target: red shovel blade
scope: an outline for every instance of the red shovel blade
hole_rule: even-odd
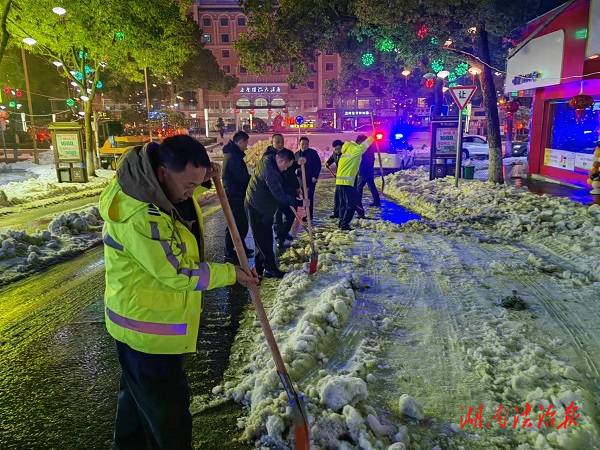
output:
[[[309,274],[313,274],[317,272],[318,259],[318,255],[316,252],[312,252],[311,255],[309,266]]]

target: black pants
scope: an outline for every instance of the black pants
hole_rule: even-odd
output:
[[[333,215],[337,218],[341,217],[340,216],[340,203],[341,189],[338,188],[340,187],[336,185],[336,187],[334,195],[334,204]]]
[[[122,370],[118,400],[114,438],[112,450],[141,449],[163,450],[179,449],[192,450],[192,417],[189,411],[189,388],[186,375],[183,369],[183,355],[146,354],[135,350],[122,342],[116,341],[118,359]]]
[[[310,201],[310,209],[309,207],[311,220],[314,218],[314,198],[316,187],[316,183],[309,182],[307,181],[308,198]]]
[[[246,249],[245,239],[248,233],[249,226],[248,219],[244,206],[244,199],[230,199],[229,203],[231,207],[234,219],[243,244],[244,244],[244,249]],[[225,258],[235,258],[236,256],[235,248],[230,232],[228,227],[225,234]]]
[[[364,210],[362,202],[362,198],[365,185],[368,185],[372,195],[374,204],[379,205],[380,203],[380,197],[374,182],[374,177],[370,176],[361,176],[359,175],[357,179],[357,192],[358,196],[357,203],[358,210],[360,211],[362,210],[364,215]]]
[[[255,246],[255,268],[260,275],[265,269],[271,272],[277,272],[278,270],[274,249],[273,230],[273,217],[266,217],[262,215],[254,208],[250,204],[245,205],[250,226],[253,234]]]
[[[352,219],[357,206],[357,191],[355,186],[338,185],[336,189],[339,193],[340,205],[339,203],[340,213],[340,217],[339,226],[343,228],[349,226]]]
[[[288,205],[280,205],[275,215],[275,219],[274,230],[278,241],[285,241],[292,228],[295,218],[294,214]]]

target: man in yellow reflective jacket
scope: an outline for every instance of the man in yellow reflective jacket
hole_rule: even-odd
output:
[[[374,137],[368,137],[364,135],[358,135],[356,142],[348,141],[343,144],[337,165],[336,182],[336,200],[339,206],[339,228],[343,230],[350,230],[350,223],[352,219],[358,203],[358,195],[355,186],[355,181],[359,168],[362,156],[374,141]]]
[[[211,164],[204,147],[190,136],[181,135],[165,139],[162,144],[153,143],[134,148],[123,155],[115,176],[100,196],[100,211],[105,222],[103,231],[106,271],[105,318],[108,331],[116,341],[117,352],[122,371],[113,445],[113,449],[191,449],[192,421],[189,409],[189,389],[182,363],[184,353],[195,352],[202,306],[202,291],[238,283],[245,285],[259,281],[255,272],[247,274],[240,268],[232,265],[205,262],[203,252],[202,213],[196,200],[212,177],[219,174],[219,165]]]

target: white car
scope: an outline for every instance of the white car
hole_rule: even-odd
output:
[[[484,136],[476,135],[463,135],[462,146],[462,159],[465,160],[471,157],[489,157],[489,145],[487,140]]]
[[[408,168],[414,165],[414,151],[412,147],[407,148],[409,149],[399,150],[395,153],[381,151],[381,161],[383,170],[387,173]],[[379,157],[377,153],[375,153],[375,159],[374,163],[375,173],[377,174],[379,170]]]

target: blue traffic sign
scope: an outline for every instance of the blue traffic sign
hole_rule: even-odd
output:
[[[304,123],[304,119],[303,116],[296,116],[295,119],[296,124],[299,125],[300,125]]]

